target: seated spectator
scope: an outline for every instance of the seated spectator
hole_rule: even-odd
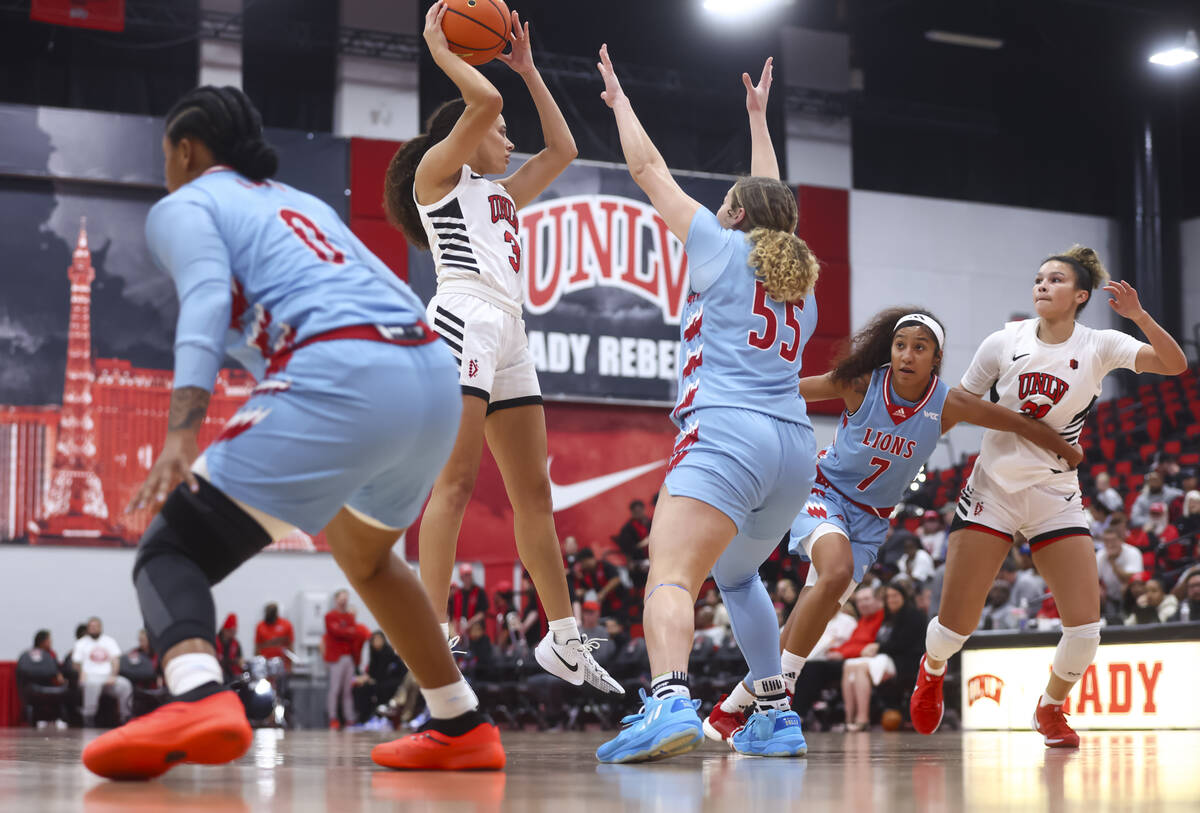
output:
[[[1089,529],[1093,539],[1099,539],[1102,534],[1109,526],[1112,511],[1096,496],[1094,496],[1087,507],[1089,522]]]
[[[483,588],[475,583],[473,566],[468,563],[464,563],[459,566],[460,585],[452,583],[448,601],[448,619],[452,635],[465,638],[469,627],[475,623],[485,623],[489,608],[488,597]]]
[[[224,621],[215,641],[216,656],[221,666],[225,682],[229,683],[241,675],[244,670],[244,659],[242,649],[237,639],[238,620],[236,613],[229,613]]]
[[[1169,506],[1169,515],[1172,522],[1178,522],[1183,515],[1184,506],[1189,493],[1200,490],[1200,479],[1195,468],[1187,468],[1180,471],[1179,487],[1184,494],[1171,502]]]
[[[1104,589],[1103,593],[1107,604],[1110,608],[1120,603],[1125,587],[1134,576],[1143,570],[1143,562],[1140,550],[1124,541],[1116,528],[1111,528],[1102,535],[1103,548],[1096,554],[1099,577]]]
[[[628,593],[617,568],[608,562],[597,559],[591,548],[584,547],[580,550],[574,567],[577,595],[583,600],[596,600],[600,605],[602,615],[628,618]]]
[[[354,695],[360,721],[365,723],[375,718],[375,711],[380,705],[384,705],[393,697],[403,681],[407,669],[388,642],[382,631],[376,630],[370,637],[367,668],[364,673],[355,679]],[[382,727],[377,724],[369,727]]]
[[[146,631],[143,629],[138,631],[138,645],[122,655],[120,661],[119,674],[127,678],[135,688],[149,690],[158,688],[160,682],[157,657],[150,645]]]
[[[723,602],[718,588],[714,585],[705,590],[701,598],[702,602],[713,608],[714,616],[713,621],[714,625],[725,629],[727,635],[730,631],[731,625],[728,612]]]
[[[1171,543],[1179,537],[1177,529],[1168,522],[1167,507],[1164,503],[1158,502],[1150,506],[1148,520],[1139,528],[1132,531],[1126,541],[1143,552],[1155,552],[1162,545]]]
[[[700,640],[706,640],[713,649],[720,647],[725,638],[725,630],[715,625],[715,613],[711,605],[701,604],[695,611],[693,645]]]
[[[263,619],[257,624],[255,632],[255,654],[269,659],[280,658],[283,662],[287,671],[291,672],[291,660],[286,654],[294,648],[294,630],[291,622],[279,615],[278,605],[273,601],[264,606]]]
[[[83,701],[81,710],[85,727],[94,727],[96,714],[102,693],[115,696],[121,724],[127,721],[131,714],[132,685],[128,679],[119,675],[120,648],[114,639],[103,633],[102,622],[97,616],[88,620],[85,635],[76,641],[71,656],[78,672]]]
[[[822,634],[806,659],[806,664],[813,661],[827,660],[830,650],[845,643],[853,633],[857,625],[857,621],[852,603],[848,600],[828,623]]]
[[[908,576],[916,585],[924,586],[934,574],[935,570],[933,558],[921,545],[919,539],[910,533],[904,540],[904,553],[897,563],[897,572]]]
[[[1124,500],[1116,489],[1111,486],[1109,473],[1102,471],[1096,475],[1094,483],[1095,501],[1101,504],[1106,510],[1106,514],[1123,510],[1124,506]]]
[[[1180,490],[1180,482],[1182,475],[1182,470],[1176,456],[1166,453],[1162,453],[1157,456],[1154,470],[1161,475],[1165,484],[1174,488]]]
[[[35,634],[32,648],[20,654],[17,660],[16,671],[23,703],[32,708],[33,720],[39,727],[52,721],[59,728],[66,728],[66,716],[64,703],[66,694],[66,681],[60,670],[52,644],[50,631],[43,629]]]
[[[631,578],[636,587],[644,587],[649,566],[648,546],[651,521],[647,515],[645,503],[641,500],[634,500],[629,504],[630,516],[617,534],[611,537],[626,558]]]
[[[940,514],[934,510],[926,510],[922,516],[922,521],[917,532],[922,548],[930,555],[934,562],[944,561],[946,557],[946,550],[948,535]]]
[[[528,572],[523,572],[519,596],[521,609],[517,612],[518,618],[516,625],[509,621],[509,626],[515,639],[523,640],[525,646],[531,649],[535,648],[545,634],[546,625],[542,610],[531,578]],[[513,640],[516,644],[520,645],[520,640]],[[514,593],[514,601],[518,596]]]
[[[1027,568],[1020,570],[1012,587],[1011,605],[1024,610],[1025,618],[1031,619],[1036,616],[1048,591],[1044,580],[1033,563],[1029,558]]]
[[[495,652],[492,642],[488,637],[483,623],[477,620],[467,629],[465,663],[463,668],[464,674],[477,678],[488,675],[492,670],[495,659]]]
[[[1011,601],[1011,587],[1005,579],[996,579],[988,594],[985,606],[978,625],[975,631],[992,630],[1015,630],[1020,628],[1020,620]]]
[[[1200,535],[1200,490],[1188,491],[1183,500],[1180,513],[1180,518],[1176,524],[1176,529],[1180,536],[1195,536]]]
[[[790,615],[798,599],[798,594],[796,583],[789,578],[780,578],[776,584],[775,595],[775,602],[778,606],[781,615],[784,620]]]
[[[1161,582],[1156,579],[1149,579],[1145,584],[1145,588],[1141,596],[1136,599],[1136,605],[1133,613],[1127,616],[1124,622],[1128,625],[1154,623],[1164,623],[1170,620],[1177,614],[1179,607],[1178,599],[1173,595],[1166,593]]]
[[[1172,595],[1176,598],[1180,607],[1172,621],[1200,621],[1200,565],[1195,565],[1184,574]]]
[[[860,586],[853,595],[853,602],[858,618],[854,630],[842,644],[829,647],[824,660],[807,661],[797,677],[793,700],[793,708],[802,715],[810,709],[826,685],[842,677],[844,661],[863,655],[864,648],[874,643],[884,618],[883,605],[872,588]]]
[[[1138,600],[1144,595],[1147,581],[1143,574],[1137,574],[1129,581],[1124,590],[1120,608],[1116,611],[1110,607],[1103,607],[1102,614],[1109,625],[1125,625],[1127,617],[1131,617],[1135,612],[1138,606]],[[1102,597],[1102,605],[1106,604]]]
[[[927,619],[914,607],[908,594],[901,585],[891,583],[884,588],[883,618],[874,641],[865,645],[858,656],[845,661],[842,678],[842,692],[846,710],[846,727],[848,731],[862,730],[869,726],[871,690],[887,680],[896,678],[906,686],[911,685],[915,680],[920,659],[924,652]]]
[[[1183,491],[1165,483],[1162,472],[1156,469],[1147,474],[1143,488],[1133,504],[1130,514],[1129,523],[1131,527],[1138,528],[1145,524],[1150,518],[1150,506],[1156,503],[1170,504],[1173,500],[1182,495]]]

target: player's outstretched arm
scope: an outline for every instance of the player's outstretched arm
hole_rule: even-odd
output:
[[[1142,308],[1137,292],[1129,283],[1114,279],[1104,286],[1103,290],[1110,294],[1109,304],[1115,312],[1137,324],[1150,343],[1142,347],[1136,356],[1136,370],[1140,373],[1153,373],[1167,375],[1179,375],[1187,369],[1187,359],[1182,349],[1175,339]]]
[[[512,175],[498,182],[508,191],[518,210],[537,198],[570,163],[579,154],[575,142],[565,119],[533,62],[528,21],[522,26],[517,11],[512,11],[512,48],[510,54],[501,54],[497,57],[520,75],[525,82],[538,113],[545,147],[527,161]]]
[[[860,377],[848,383],[834,379],[832,371],[821,375],[802,377],[799,382],[799,394],[809,403],[827,400],[842,400],[846,409],[852,412],[858,409],[864,399],[870,377]]]
[[[752,150],[751,165],[751,175],[776,179],[780,179],[779,167],[766,119],[766,111],[770,87],[772,83],[773,57],[768,57],[764,65],[758,84],[754,85],[748,73],[742,73],[742,80],[747,92],[746,103],[750,126]]]
[[[466,104],[465,110],[447,137],[429,149],[420,162],[415,172],[414,186],[419,197],[429,196],[452,180],[456,180],[461,168],[495,122],[503,107],[503,100],[498,90],[478,70],[450,51],[448,42],[442,29],[442,21],[446,12],[446,3],[438,1],[426,13],[423,36],[437,65],[457,86]]]
[[[946,398],[943,409],[942,422],[943,433],[959,422],[969,423],[986,428],[1017,433],[1030,441],[1065,460],[1068,467],[1073,468],[1083,461],[1084,455],[1081,449],[1068,443],[1065,439],[1045,423],[1017,412],[982,399],[956,386],[951,389]]]
[[[648,197],[673,234],[680,240],[686,242],[692,220],[701,205],[685,193],[671,175],[663,158],[645,131],[637,117],[617,78],[605,44],[600,48],[600,61],[597,66],[605,82],[605,89],[600,96],[614,112],[624,156],[632,178]]]

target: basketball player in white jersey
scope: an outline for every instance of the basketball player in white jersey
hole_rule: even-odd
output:
[[[459,362],[463,409],[455,448],[434,486],[419,530],[420,575],[435,608],[446,613],[458,533],[475,484],[485,438],[500,470],[513,510],[518,553],[534,582],[549,620],[549,632],[535,650],[536,661],[547,671],[577,686],[587,682],[607,693],[625,692],[592,658],[593,643],[579,633],[570,600],[552,514],[545,421],[541,394],[524,327],[518,209],[536,199],[578,154],[575,143],[563,117],[533,63],[528,27],[512,12],[512,53],[497,56],[524,79],[537,109],[546,146],[511,175],[494,182],[484,176],[504,173],[514,146],[507,138],[500,93],[480,72],[451,52],[441,26],[447,8],[439,1],[427,12],[424,36],[435,62],[458,87],[463,97],[443,104],[431,115],[425,133],[410,140],[393,156],[385,181],[385,209],[412,244],[431,250],[439,284],[429,304],[426,317]],[[448,636],[466,633],[442,624]]]
[[[940,611],[928,624],[926,650],[911,700],[911,717],[916,730],[927,735],[937,729],[943,713],[942,684],[946,663],[976,627],[990,587],[1017,533],[1028,539],[1036,567],[1055,597],[1064,630],[1054,656],[1051,676],[1032,719],[1048,747],[1078,747],[1079,737],[1066,722],[1061,705],[1093,660],[1099,644],[1099,582],[1093,545],[1075,471],[1067,469],[1059,458],[1017,435],[990,430],[985,433],[980,454],[961,495],[951,532]],[[1074,445],[1108,372],[1118,368],[1175,376],[1186,369],[1186,359],[1178,343],[1141,307],[1136,291],[1127,282],[1111,281],[1094,250],[1076,245],[1066,252],[1046,258],[1036,274],[1032,294],[1038,318],[1009,323],[983,341],[959,388],[1045,422]],[[1135,322],[1149,341],[1149,345],[1117,330],[1094,330],[1075,321],[1095,290],[1101,287],[1110,295],[1109,304],[1116,313]]]

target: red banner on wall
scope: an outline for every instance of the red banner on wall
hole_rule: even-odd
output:
[[[119,32],[125,29],[125,0],[31,0],[30,20],[60,25]]]

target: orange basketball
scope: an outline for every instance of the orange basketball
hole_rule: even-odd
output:
[[[887,709],[883,711],[881,718],[881,726],[884,731],[896,731],[900,729],[902,722],[902,716],[900,711],[895,709]]]
[[[488,63],[508,45],[511,26],[511,14],[503,0],[446,0],[447,9],[442,22],[442,27],[452,52],[461,56],[467,63],[477,66]]]

